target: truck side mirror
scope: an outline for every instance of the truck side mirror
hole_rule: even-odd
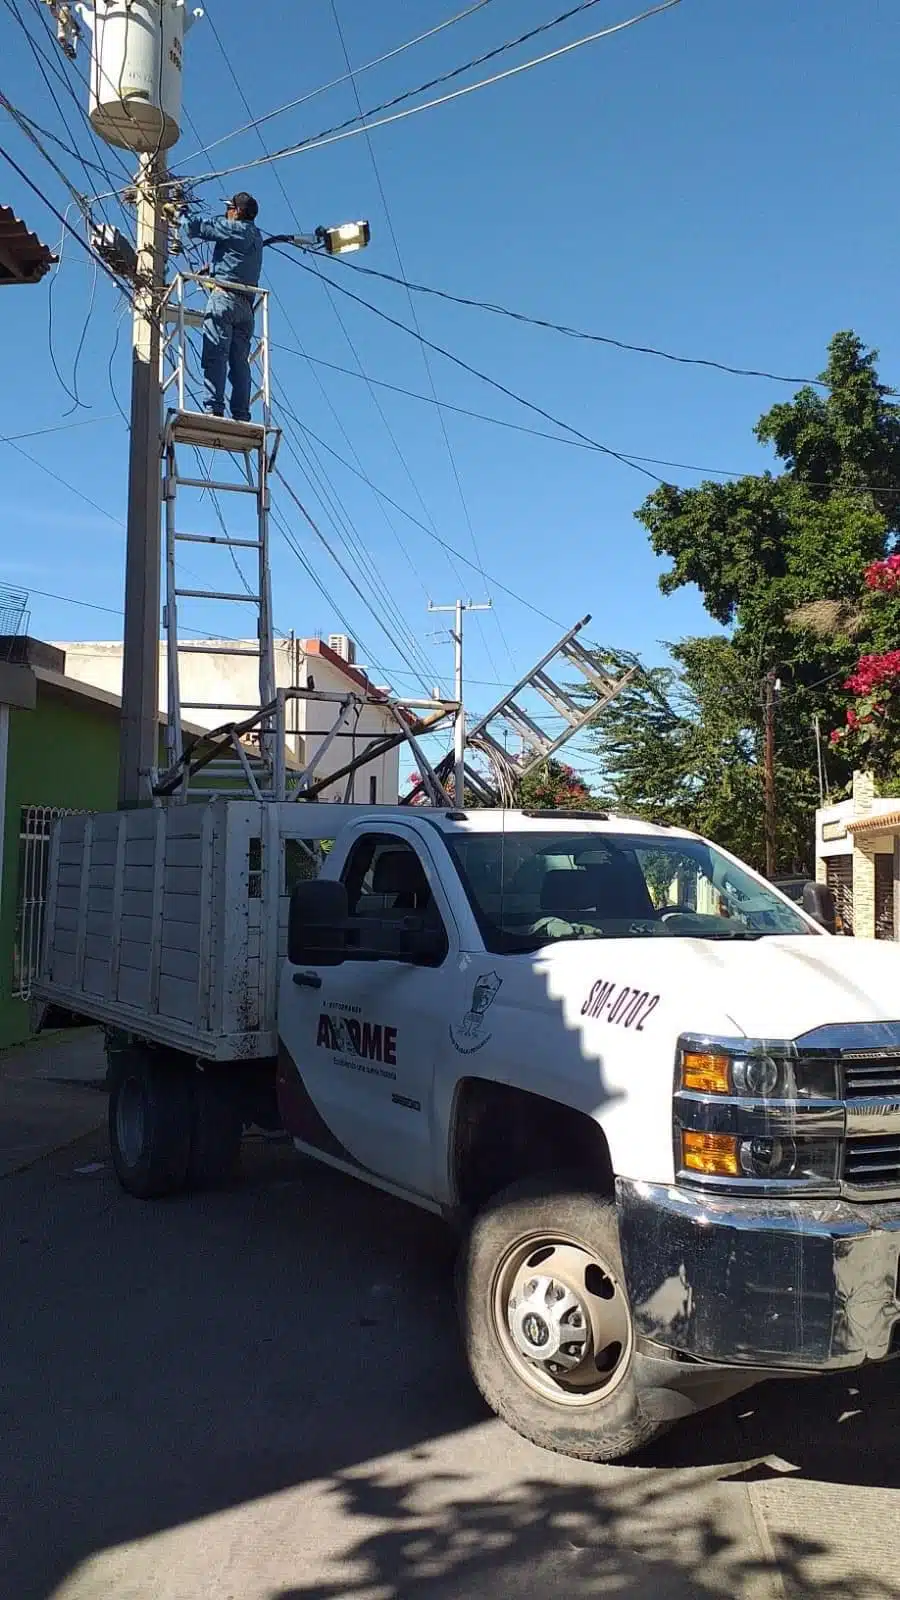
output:
[[[315,879],[298,883],[291,894],[288,922],[288,960],[293,965],[336,966],[344,961],[346,953],[348,914],[348,899],[345,885],[331,880]]]
[[[809,881],[804,884],[802,894],[802,906],[804,911],[831,934],[836,933],[837,921],[836,906],[833,892],[824,884],[813,881]]]

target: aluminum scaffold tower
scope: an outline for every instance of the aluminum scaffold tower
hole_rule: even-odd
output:
[[[262,415],[259,422],[238,422],[204,413],[196,405],[194,383],[199,379],[189,333],[204,323],[199,297],[210,289],[210,280],[198,274],[178,273],[165,293],[162,389],[170,404],[163,432],[162,482],[165,523],[165,601],[163,619],[167,648],[168,722],[166,732],[167,771],[157,775],[155,788],[175,798],[187,798],[188,757],[198,735],[185,729],[191,713],[221,712],[223,733],[250,713],[274,705],[276,690],[269,548],[270,479],[280,443],[280,432],[271,419],[268,290],[252,289],[258,337],[250,355],[254,380],[251,404]],[[203,766],[209,789],[191,789],[193,795],[236,793],[273,797],[277,762],[274,711],[256,722],[249,739],[230,734],[230,752]],[[202,655],[253,659],[258,669],[258,699],[252,702],[191,699],[184,693],[185,657]],[[215,603],[252,622],[228,630],[229,638],[185,642],[179,616],[180,602]],[[242,589],[188,585],[182,575],[184,546],[208,552],[212,546],[229,553]],[[255,505],[255,525],[249,538],[229,533],[217,496],[250,497]],[[205,503],[215,502],[220,530],[215,533],[181,521],[179,495],[185,490],[199,491]],[[238,552],[253,552],[250,579],[243,573]],[[184,455],[193,449],[199,470],[185,472]]]

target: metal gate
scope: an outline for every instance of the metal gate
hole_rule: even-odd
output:
[[[45,806],[22,807],[20,820],[16,928],[13,958],[13,997],[24,1000],[30,999],[32,985],[39,970],[52,824],[59,817],[76,814],[73,809]]]
[[[893,851],[889,854],[881,853],[875,855],[875,938],[885,940],[895,939],[894,916],[894,859]]]
[[[852,855],[847,855],[828,857],[826,865],[826,883],[833,894],[840,923],[840,931],[845,935],[853,935],[853,870]]]

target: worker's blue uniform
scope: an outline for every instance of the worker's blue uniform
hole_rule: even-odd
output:
[[[211,291],[205,312],[202,363],[204,378],[204,411],[217,416],[224,416],[226,371],[231,379],[231,412],[235,420],[249,421],[251,392],[250,350],[254,327],[253,294],[217,288]],[[187,227],[188,236],[215,243],[210,276],[223,282],[258,286],[262,269],[263,236],[253,222],[219,218],[210,220],[189,220]]]

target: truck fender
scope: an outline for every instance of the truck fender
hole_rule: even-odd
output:
[[[588,1113],[511,1085],[477,1077],[466,1077],[457,1084],[450,1125],[449,1156],[449,1189],[456,1207],[471,1214],[510,1184],[554,1172],[575,1171],[595,1177],[598,1194],[614,1195],[615,1179],[609,1146],[603,1129]]]

